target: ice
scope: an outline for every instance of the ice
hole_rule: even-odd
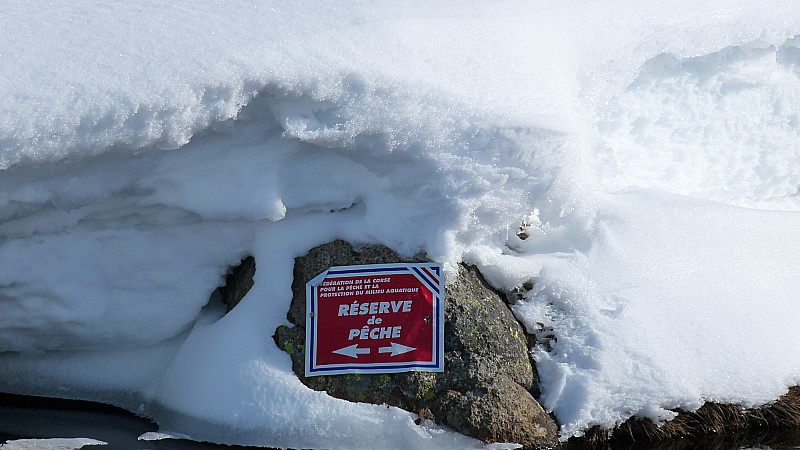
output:
[[[167,439],[188,439],[189,437],[185,435],[165,433],[159,432],[146,432],[139,436],[137,440],[151,441],[155,441]]]
[[[702,9],[687,0],[644,5],[630,0],[534,3],[511,0],[491,3],[365,2],[300,3],[287,1],[206,3],[100,0],[80,3],[13,3],[0,15],[0,58],[0,69],[0,391],[105,401],[157,420],[162,434],[234,444],[321,448],[480,448],[480,443],[444,429],[415,424],[415,414],[390,407],[344,402],[302,386],[271,337],[290,304],[293,260],[315,246],[336,239],[383,244],[407,256],[423,251],[453,273],[458,261],[476,264],[497,289],[520,296],[513,310],[538,341],[534,353],[542,379],[542,402],[560,420],[563,439],[597,425],[610,427],[632,416],[669,419],[674,408],[694,409],[707,400],[754,406],[774,400],[800,379],[796,309],[800,184],[797,103],[800,92],[800,11],[794,1],[727,0]],[[257,259],[256,285],[230,314],[210,298],[229,268],[250,253]]]
[[[0,444],[0,448],[11,450],[73,450],[82,448],[86,446],[107,445],[105,442],[86,438],[51,438],[49,439],[22,439],[6,441],[4,444]]]

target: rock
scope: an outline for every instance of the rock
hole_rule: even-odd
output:
[[[332,266],[402,262],[423,262],[424,258],[404,261],[390,249],[379,246],[366,246],[357,250],[343,240],[334,242],[311,249],[308,255],[295,260],[292,302],[287,317],[294,327],[279,326],[274,337],[277,345],[291,355],[294,371],[303,383],[315,390],[324,391],[333,396],[351,401],[393,405],[417,413],[421,420],[428,419],[487,442],[516,442],[528,449],[549,448],[557,444],[557,425],[541,407],[530,392],[536,392],[537,382],[529,354],[526,334],[499,294],[488,286],[476,268],[460,265],[457,279],[447,284],[445,291],[445,369],[444,373],[412,372],[392,374],[354,374],[304,377],[305,325],[305,284]]]
[[[511,442],[522,443],[525,448],[548,448],[555,445],[557,429],[555,424],[529,392],[506,376],[500,375],[491,384],[487,384],[483,390],[474,389],[464,394],[449,390],[442,398],[440,408],[447,416],[443,422],[465,434],[490,442]]]
[[[239,265],[230,269],[226,277],[226,285],[218,288],[222,303],[227,304],[227,311],[230,312],[241,300],[254,284],[253,278],[255,274],[256,266],[254,257],[248,256],[241,261]]]

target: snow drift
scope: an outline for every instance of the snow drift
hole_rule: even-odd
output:
[[[293,258],[332,238],[383,244],[407,255],[423,250],[452,269],[461,260],[478,265],[496,287],[509,291],[531,280],[533,287],[513,308],[530,332],[551,332],[556,339],[534,350],[542,378],[542,403],[558,416],[565,439],[595,425],[610,427],[633,415],[668,420],[674,407],[694,408],[709,400],[751,406],[769,402],[800,381],[800,332],[793,321],[798,305],[800,254],[800,118],[800,11],[793,2],[726,1],[699,11],[691,1],[648,5],[627,1],[576,1],[558,5],[518,2],[444,4],[377,2],[225,2],[217,4],[94,2],[8,4],[0,20],[2,65],[0,74],[0,388],[5,391],[108,401],[156,419],[163,430],[217,442],[299,447],[354,448],[461,448],[480,444],[436,427],[413,425],[414,415],[394,408],[343,402],[303,387],[292,373],[289,360],[270,339],[289,305]],[[259,261],[254,289],[226,316],[209,298],[227,270],[248,253]]]

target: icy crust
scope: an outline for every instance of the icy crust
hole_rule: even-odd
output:
[[[158,420],[164,433],[220,442],[295,447],[354,448],[471,448],[481,444],[437,427],[414,425],[415,415],[393,408],[343,402],[303,387],[270,337],[290,306],[293,258],[334,239],[384,244],[407,256],[422,250],[452,270],[459,260],[476,263],[495,286],[508,291],[533,282],[514,311],[536,337],[544,405],[558,416],[564,439],[593,425],[612,426],[632,415],[668,419],[670,407],[693,408],[708,400],[754,405],[772,400],[798,381],[798,331],[790,323],[798,289],[796,212],[746,210],[732,205],[796,211],[797,126],[790,104],[797,94],[797,47],[800,13],[795,2],[728,1],[709,11],[687,1],[653,5],[630,2],[575,2],[554,6],[512,2],[442,5],[359,2],[316,4],[240,1],[217,5],[150,2],[51,5],[47,13],[18,2],[4,10],[2,56],[21,63],[0,70],[0,390],[90,399],[117,404]],[[255,287],[228,316],[207,301],[228,267],[248,253],[257,259]],[[768,337],[753,343],[751,329]]]

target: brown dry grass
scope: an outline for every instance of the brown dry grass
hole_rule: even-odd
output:
[[[658,425],[649,420],[630,419],[613,430],[590,429],[583,438],[571,440],[564,448],[606,448],[612,443],[621,443],[635,441],[654,442],[717,435],[747,434],[772,429],[789,429],[800,430],[800,386],[789,388],[789,392],[771,404],[759,408],[745,409],[738,406],[713,403],[707,403],[695,411],[675,411],[679,413],[675,419]]]

